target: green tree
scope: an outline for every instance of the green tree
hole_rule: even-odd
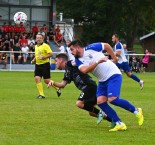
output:
[[[132,50],[135,39],[154,30],[155,28],[155,3],[150,0],[142,0],[144,1],[136,0],[95,0],[97,1],[91,0],[57,0],[57,11],[59,12],[63,12],[65,18],[73,18],[75,21],[75,25],[82,25],[83,31],[81,38],[85,43],[89,43],[97,41],[105,41],[109,43],[111,43],[111,38],[113,33],[117,33],[125,43],[127,43],[128,47]]]

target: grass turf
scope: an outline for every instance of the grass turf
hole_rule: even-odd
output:
[[[76,100],[80,92],[75,88],[73,82],[64,89],[62,89],[62,93],[61,97],[57,97],[55,90],[53,88],[47,89],[45,84],[44,87],[44,91],[47,99],[38,99],[34,98],[38,95],[33,76],[33,72],[0,72],[0,145],[74,145],[97,145],[101,144],[108,145],[154,145],[155,143],[154,137],[155,133],[155,116],[154,118],[155,110],[155,99],[154,95],[155,81],[155,73],[136,74],[141,78],[145,80],[145,85],[144,89],[140,92],[139,84],[128,78],[123,73],[123,82],[121,94],[121,97],[127,99],[131,102],[138,107],[142,107],[144,113],[145,121],[143,126],[138,126],[137,121],[134,115],[120,108],[113,106],[122,120],[126,123],[128,130],[120,132],[110,132],[108,127],[109,123],[104,120],[100,125],[96,126],[97,119],[89,116],[87,112],[82,110],[78,109],[75,105]],[[52,79],[56,81],[61,81],[64,73],[51,73]]]

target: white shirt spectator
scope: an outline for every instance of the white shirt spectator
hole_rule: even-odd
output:
[[[62,45],[59,47],[60,53],[66,53],[65,47]]]
[[[29,50],[29,47],[27,46],[24,47],[24,46],[21,48],[22,52],[23,53],[28,54]]]
[[[72,55],[69,47],[66,47],[67,55],[68,53],[69,60],[75,60],[75,57]]]

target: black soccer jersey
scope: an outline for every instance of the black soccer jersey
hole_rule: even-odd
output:
[[[93,86],[96,86],[96,83],[93,79],[92,81],[92,77],[87,74],[83,74],[83,73],[79,71],[78,67],[74,65],[72,65],[72,61],[68,61],[66,65],[64,76],[63,80],[69,82],[67,83],[71,83],[71,81],[73,81],[76,87],[80,90],[84,91],[87,87],[95,85]]]

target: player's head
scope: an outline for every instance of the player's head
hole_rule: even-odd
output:
[[[71,42],[68,46],[68,48],[69,46],[72,54],[73,55],[75,56],[73,57],[81,57],[81,53],[83,52],[83,45],[81,41],[79,40],[75,40]]]
[[[60,70],[66,69],[65,68],[66,64],[68,60],[68,58],[67,54],[63,53],[58,53],[60,54],[56,55],[55,62],[56,60],[56,68]]]
[[[119,41],[119,37],[118,34],[113,34],[112,38],[112,42],[115,43]]]

